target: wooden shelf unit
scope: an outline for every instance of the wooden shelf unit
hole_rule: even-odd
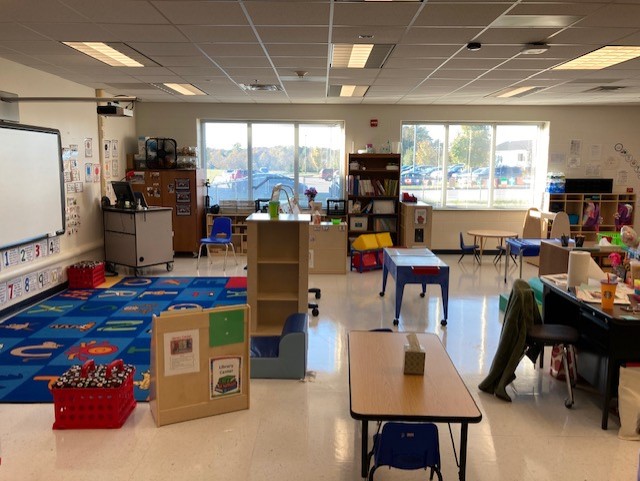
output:
[[[232,224],[232,241],[237,254],[246,254],[248,249],[247,236],[247,224],[246,220],[250,213],[239,213],[235,214],[222,213],[218,214],[207,214],[206,219],[206,229],[205,236],[208,236],[211,231],[214,218],[219,217],[227,217],[231,218]],[[224,248],[221,246],[209,246],[209,255],[213,254],[217,255],[224,254]]]
[[[390,232],[394,245],[398,245],[399,237],[399,198],[400,176],[400,154],[384,153],[386,154],[349,154],[347,186],[348,238],[350,242],[358,236],[362,234],[382,232]],[[376,213],[376,202],[387,205],[390,201],[391,208],[385,213]],[[352,211],[354,203],[359,203],[361,208],[360,214]],[[372,208],[370,212],[361,213],[371,202]],[[389,166],[395,166],[395,169],[388,169]],[[354,168],[357,162],[358,168]]]
[[[571,235],[581,234],[585,236],[585,240],[590,241],[596,241],[598,232],[615,232],[620,230],[616,228],[615,221],[615,215],[617,214],[619,204],[631,204],[634,209],[634,217],[635,219],[636,201],[636,194],[631,193],[545,193],[545,202],[546,210],[553,212],[565,211],[569,215],[571,223]],[[598,231],[594,227],[583,227],[583,218],[587,204],[591,202],[598,205],[602,221],[598,227]],[[549,232],[551,227],[549,224]]]
[[[307,311],[308,297],[309,231],[310,215],[280,214],[278,219],[271,220],[268,214],[254,213],[247,218],[248,244],[247,258],[248,262],[247,279],[247,288],[248,302],[251,308],[251,333],[259,335],[269,335],[280,334],[287,317],[294,313],[303,313]]]
[[[433,210],[432,206],[421,201],[411,203],[409,202],[400,202],[400,245],[407,247],[422,247],[431,248],[431,242],[432,220]]]

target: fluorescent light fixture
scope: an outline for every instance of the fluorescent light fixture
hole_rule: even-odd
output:
[[[331,55],[331,68],[381,68],[384,63],[391,52],[394,46],[389,44],[333,44]]]
[[[364,97],[370,86],[364,85],[330,85],[326,94],[330,97]]]
[[[524,48],[521,51],[522,54],[529,55],[538,55],[544,53],[549,50],[549,46],[545,43],[541,42],[530,43],[526,44]]]
[[[61,42],[70,47],[95,59],[114,67],[144,67],[143,64],[108,45],[102,42]]]
[[[551,70],[597,70],[606,68],[635,58],[640,57],[640,46],[606,46],[570,61],[555,67]]]
[[[511,87],[503,89],[493,94],[489,95],[491,97],[505,98],[520,97],[526,96],[536,92],[542,89],[544,87],[534,86],[520,86],[518,87]]]
[[[198,95],[207,95],[207,94],[191,84],[168,83],[164,83],[165,86],[183,95],[189,96]]]

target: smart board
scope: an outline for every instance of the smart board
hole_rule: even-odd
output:
[[[0,250],[39,239],[50,237],[64,233],[65,220],[64,201],[64,181],[60,134],[58,130],[15,124],[7,124],[0,122]]]

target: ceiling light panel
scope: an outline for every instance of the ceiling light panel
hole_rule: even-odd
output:
[[[538,28],[560,28],[567,27],[584,18],[580,16],[564,15],[503,15],[491,23],[491,27],[498,27],[519,28],[523,27]]]
[[[328,96],[331,97],[364,97],[370,87],[367,85],[329,85]]]
[[[529,95],[542,89],[542,87],[536,86],[520,86],[518,87],[510,87],[499,91],[495,93],[490,95],[494,97],[502,98],[523,97],[521,96]]]
[[[122,42],[60,42],[63,44],[111,66],[120,67],[157,67],[159,64],[132,47]]]
[[[597,70],[606,68],[635,58],[640,57],[640,47],[636,46],[606,46],[558,66],[553,70]]]
[[[381,44],[333,44],[331,55],[331,68],[381,68],[393,49],[395,45]]]
[[[183,95],[189,96],[200,95],[207,95],[207,94],[191,84],[169,83],[164,83],[165,86]]]

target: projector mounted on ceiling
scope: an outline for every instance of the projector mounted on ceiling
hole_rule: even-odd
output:
[[[133,117],[133,110],[126,108],[120,106],[118,102],[110,102],[106,105],[97,105],[97,113],[98,115],[114,117]]]

